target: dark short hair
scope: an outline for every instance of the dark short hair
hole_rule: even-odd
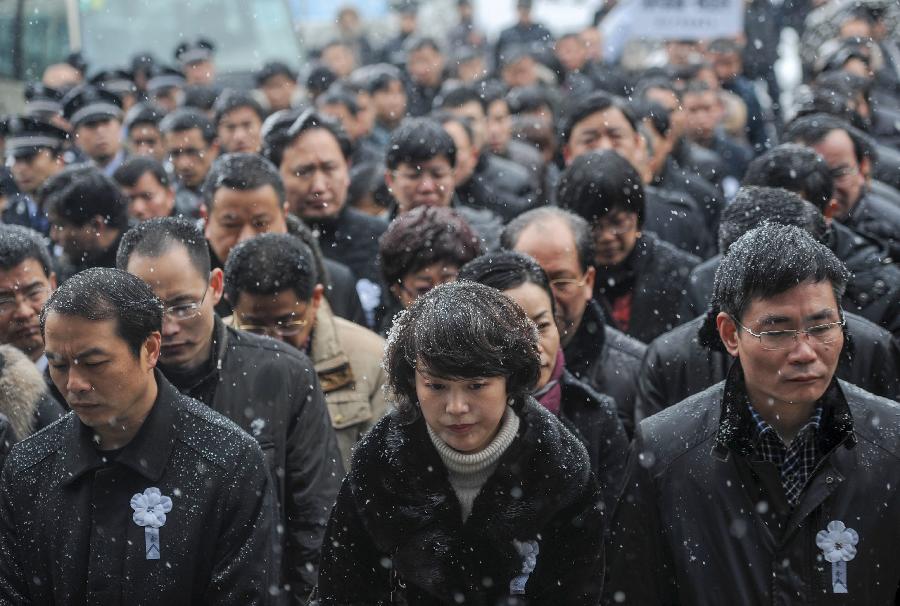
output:
[[[578,262],[582,272],[587,271],[589,267],[593,266],[595,253],[593,236],[589,222],[571,211],[554,206],[545,206],[530,210],[518,216],[508,223],[501,235],[501,247],[508,250],[514,249],[522,233],[531,225],[556,218],[562,220],[572,232],[576,247]]]
[[[827,280],[831,284],[838,307],[850,274],[834,253],[801,228],[773,223],[765,223],[746,233],[730,246],[717,269],[710,308],[698,334],[701,344],[712,349],[724,350],[716,325],[716,317],[721,311],[740,321],[753,300],[774,297],[808,281],[819,283]]]
[[[278,61],[272,61],[267,63],[260,69],[254,73],[254,79],[257,87],[264,85],[267,80],[278,75],[282,75],[287,77],[292,81],[296,82],[298,78],[297,72],[285,63]]]
[[[876,154],[874,144],[870,138],[861,131],[842,119],[828,114],[813,114],[798,118],[791,122],[786,129],[783,137],[785,141],[810,145],[820,144],[832,131],[841,130],[846,132],[853,143],[855,157],[859,163],[868,158],[875,159]]]
[[[634,113],[627,103],[604,92],[595,92],[575,100],[563,117],[560,132],[560,139],[563,144],[568,142],[574,129],[578,124],[594,114],[615,108],[621,112],[636,133],[639,124]]]
[[[316,105],[320,108],[327,105],[338,105],[342,106],[354,117],[358,115],[360,108],[358,103],[356,94],[349,90],[343,85],[336,83],[316,99]]]
[[[487,108],[484,100],[482,96],[474,86],[468,85],[461,85],[449,89],[436,98],[434,104],[434,108],[448,110],[459,108],[470,103],[478,103],[486,113]]]
[[[213,164],[202,186],[202,199],[210,213],[214,206],[215,194],[219,189],[226,188],[238,191],[247,191],[254,190],[267,186],[271,186],[276,194],[279,206],[285,202],[285,192],[284,185],[278,170],[270,161],[255,153],[230,153],[218,157]]]
[[[403,82],[402,72],[395,66],[388,64],[377,64],[370,67],[367,73],[368,76],[367,87],[370,94],[374,94],[378,92],[386,91],[392,82]]]
[[[465,379],[483,377],[505,377],[507,393],[514,408],[520,409],[537,383],[540,366],[536,328],[525,312],[509,298],[493,288],[479,284],[463,281],[438,286],[419,298],[395,318],[387,342],[384,365],[387,375],[387,384],[401,418],[412,422],[420,415],[415,387],[415,375],[417,368],[447,379]]]
[[[379,240],[379,261],[385,284],[390,286],[399,282],[405,276],[437,262],[444,262],[460,267],[482,253],[480,239],[465,220],[455,210],[448,208],[421,206],[400,215],[394,219]]]
[[[123,339],[134,356],[139,359],[141,348],[152,333],[162,331],[163,304],[154,294],[148,285],[140,279],[122,270],[98,267],[85,270],[64,281],[51,296],[43,308],[40,319],[41,334],[44,335],[47,316],[52,313],[94,321],[115,320],[117,335]]]
[[[456,166],[456,148],[452,138],[443,128],[441,124],[432,118],[405,118],[392,133],[387,147],[386,164],[388,170],[394,171],[402,164],[416,165],[424,163],[434,158],[442,156],[446,157],[451,166]]]
[[[121,187],[133,187],[144,174],[149,173],[164,187],[169,187],[170,183],[170,179],[163,165],[154,158],[139,156],[128,158],[114,173],[113,178]]]
[[[645,197],[643,185],[639,175],[632,165],[617,153],[611,150],[589,152],[574,159],[561,176],[557,189],[557,202],[559,206],[573,212],[592,224],[597,220],[615,211],[620,211],[637,214],[638,226],[643,225],[645,210]]]
[[[151,258],[157,258],[165,254],[175,245],[182,245],[187,250],[191,263],[202,278],[207,279],[211,269],[210,255],[207,243],[201,230],[196,224],[186,219],[173,217],[165,217],[151,219],[140,223],[128,231],[121,240],[116,255],[116,266],[122,270],[126,270],[130,259],[134,254]]]
[[[31,229],[22,226],[6,224],[0,224],[0,270],[9,271],[21,264],[28,259],[32,259],[38,262],[48,278],[53,271],[53,266],[46,240],[41,234]]]
[[[412,53],[424,49],[430,49],[441,54],[442,50],[436,39],[428,36],[417,36],[407,40],[404,46],[404,50],[407,54],[407,56]]]
[[[227,114],[241,108],[249,108],[255,113],[261,122],[265,119],[265,112],[261,106],[251,94],[245,91],[233,90],[227,90],[218,96],[213,106],[214,118],[214,122],[217,128]]]
[[[820,242],[826,233],[825,219],[820,210],[793,192],[777,187],[767,187],[745,186],[739,190],[732,201],[722,212],[718,234],[719,251],[724,254],[728,249],[740,236],[766,222],[795,226],[805,230]]]
[[[547,275],[538,263],[531,256],[521,253],[509,250],[490,252],[470,261],[460,269],[458,279],[479,283],[503,291],[513,289],[525,284],[534,284],[543,290],[549,298],[552,312],[555,316],[555,305],[554,298]]]
[[[239,244],[230,251],[225,267],[225,296],[232,305],[237,305],[241,292],[256,295],[273,295],[289,289],[293,291],[300,301],[309,301],[312,297],[318,279],[312,252],[303,242],[293,235],[285,234],[268,233],[254,237]]]
[[[187,108],[179,108],[167,115],[160,123],[160,129],[163,134],[167,134],[187,131],[195,129],[199,130],[204,140],[209,147],[215,140],[217,135],[215,126],[209,118],[197,109]]]
[[[744,48],[740,43],[733,39],[727,38],[719,38],[711,41],[707,47],[709,52],[715,54],[740,54]]]
[[[159,124],[166,114],[165,110],[149,103],[142,103],[134,106],[125,114],[123,126],[130,132],[135,127],[141,125],[150,125],[159,129]]]
[[[531,113],[539,111],[543,107],[549,108],[553,114],[556,109],[556,103],[549,91],[545,87],[534,85],[514,88],[507,93],[506,100],[511,114]]]
[[[474,130],[472,122],[468,117],[453,114],[448,111],[437,111],[432,114],[431,117],[439,122],[442,126],[446,126],[449,123],[454,123],[460,126],[463,130],[470,144],[472,144],[474,140]]]
[[[304,133],[313,129],[320,129],[326,131],[334,137],[345,159],[349,161],[353,150],[352,143],[338,120],[320,113],[312,109],[308,109],[300,114],[287,130],[286,135],[287,142],[282,146],[281,151],[293,143]]]
[[[78,226],[85,225],[96,216],[101,216],[109,227],[125,229],[128,223],[127,201],[124,195],[114,181],[92,165],[79,164],[68,167],[48,179],[41,188],[39,195],[43,201],[44,206],[57,221]]]
[[[775,147],[751,161],[741,183],[748,186],[779,187],[796,193],[817,207],[820,211],[824,211],[833,196],[834,186],[831,171],[824,159],[811,149],[798,144],[789,143]]]
[[[290,142],[288,131],[303,111],[298,109],[283,109],[270,114],[262,124],[260,133],[262,141],[261,155],[273,163],[276,167],[280,167],[284,149]]]

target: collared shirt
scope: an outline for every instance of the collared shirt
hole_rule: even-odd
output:
[[[817,438],[823,411],[823,407],[820,403],[815,409],[809,420],[800,430],[790,444],[786,445],[771,425],[767,423],[753,407],[749,405],[750,412],[755,423],[756,434],[755,452],[763,460],[775,464],[778,469],[788,502],[793,508],[798,504],[804,487],[812,474],[820,457]]]

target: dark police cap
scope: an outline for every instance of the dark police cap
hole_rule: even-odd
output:
[[[74,127],[93,122],[103,121],[113,118],[120,119],[122,115],[122,102],[118,95],[92,85],[81,85],[71,90],[63,99],[64,116]]]
[[[25,103],[25,113],[30,116],[35,116],[48,117],[62,114],[62,103],[63,93],[57,89],[45,85],[39,82],[30,82],[26,84],[24,93]]]
[[[157,106],[147,103],[140,103],[135,105],[126,113],[123,124],[127,131],[137,124],[149,124],[158,125],[166,114],[165,110]]]
[[[266,64],[254,74],[256,85],[261,87],[268,79],[278,75],[282,75],[296,82],[298,78],[297,72],[284,63],[279,61],[273,61]]]
[[[168,89],[175,88],[180,88],[184,86],[185,80],[183,73],[175,68],[164,66],[156,66],[151,72],[150,76],[147,82],[147,91],[151,94],[157,94]]]
[[[66,131],[44,120],[35,117],[24,115],[14,115],[6,118],[3,122],[3,133],[6,138],[6,154],[11,157],[18,158],[34,155],[38,150],[45,148],[56,150],[60,149],[66,141],[68,135]]]
[[[174,58],[183,65],[188,65],[195,63],[212,59],[215,49],[215,45],[210,41],[204,38],[200,38],[194,41],[180,43],[175,51]]]

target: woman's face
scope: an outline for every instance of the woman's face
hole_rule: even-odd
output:
[[[447,379],[435,376],[420,367],[415,374],[415,388],[424,419],[433,432],[454,450],[465,453],[475,453],[484,449],[493,439],[498,432],[507,403],[506,378],[502,376],[465,379]]]
[[[595,260],[598,265],[605,266],[616,266],[623,262],[631,252],[636,244],[640,234],[638,227],[638,218],[636,213],[620,211],[615,211],[594,222],[593,229],[593,234],[595,245]]]
[[[552,375],[560,345],[560,336],[552,311],[551,300],[545,290],[535,284],[526,282],[515,288],[503,291],[505,295],[517,303],[537,326],[539,335],[539,348],[541,365],[539,381],[536,388],[540,389],[546,385]]]

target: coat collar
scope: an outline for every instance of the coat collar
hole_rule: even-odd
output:
[[[749,457],[754,453],[755,426],[749,407],[749,401],[744,380],[743,370],[739,360],[734,361],[726,378],[722,400],[719,426],[713,452],[723,458],[731,451],[743,457]],[[851,446],[857,441],[853,429],[853,419],[846,399],[837,379],[833,377],[829,386],[819,401],[823,408],[822,416],[818,435],[820,452],[825,456],[846,439]]]
[[[572,340],[564,349],[568,368],[577,373],[585,373],[603,349],[606,336],[605,332],[606,322],[605,315],[600,304],[593,297],[587,305],[578,328]]]
[[[311,338],[310,356],[313,362],[324,393],[329,393],[343,388],[352,387],[355,381],[348,357],[344,351],[339,339],[334,315],[327,301],[323,298],[316,314],[315,326]]]
[[[158,481],[163,475],[176,439],[180,422],[175,404],[180,395],[158,369],[154,373],[158,388],[157,397],[151,410],[134,439],[125,446],[117,459],[117,463],[126,466],[151,481]],[[63,475],[62,484],[69,485],[87,473],[103,467],[104,463],[95,445],[93,430],[82,423],[74,413],[70,418],[68,429],[64,438],[63,452],[66,454],[62,460]]]

